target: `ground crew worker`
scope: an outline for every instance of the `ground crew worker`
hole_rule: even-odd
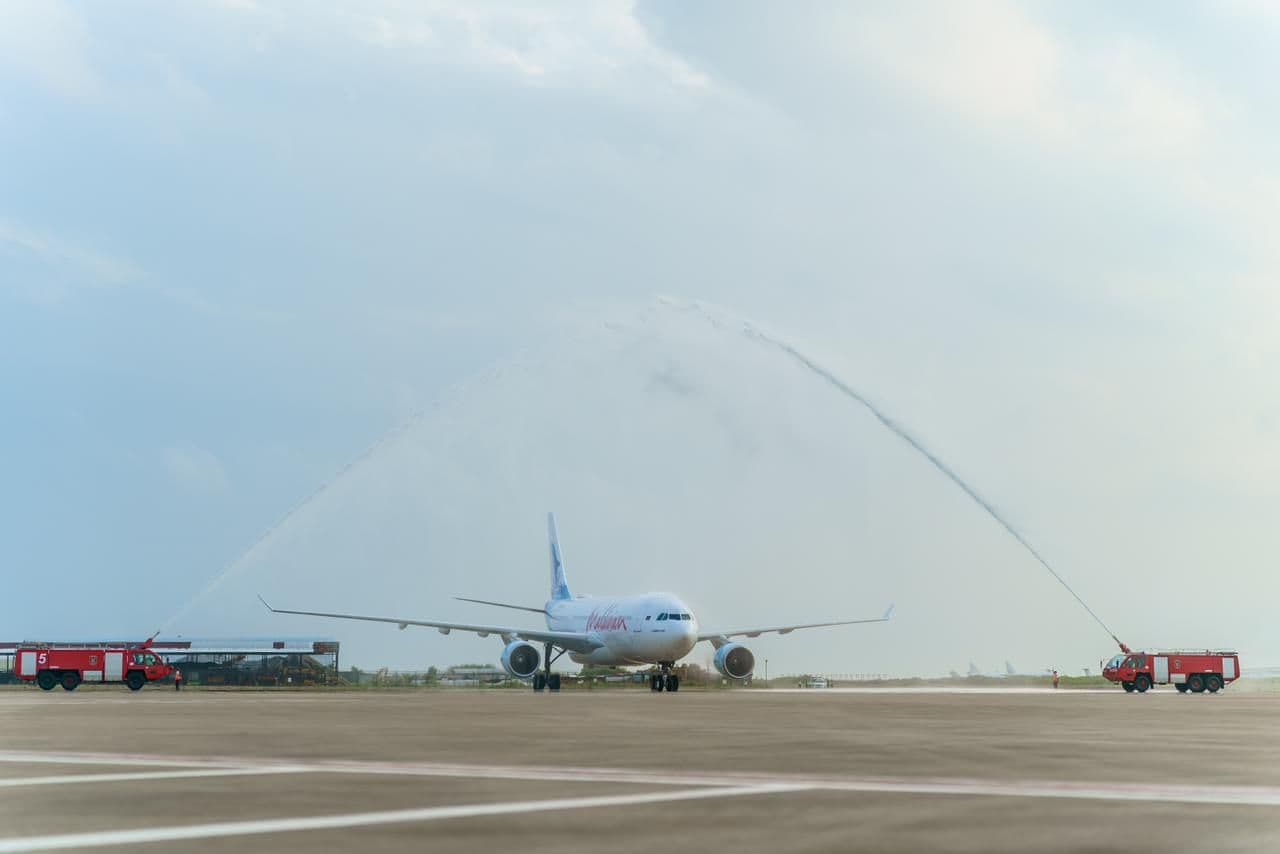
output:
[[[1060,682],[1058,671],[1054,670],[1052,673],[1052,685],[1055,690],[1059,687],[1059,680]]]
[[[175,669],[175,691],[180,691],[182,686],[183,675],[180,669]]]

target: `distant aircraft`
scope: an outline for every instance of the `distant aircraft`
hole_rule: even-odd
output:
[[[998,673],[984,673],[974,662],[970,661],[967,673],[967,677],[977,677],[997,679],[1000,678],[1005,678],[1018,675],[1010,662],[1006,661],[1004,672]]]
[[[548,514],[551,574],[551,598],[540,608],[458,597],[462,601],[544,614],[547,630],[281,609],[262,603],[274,613],[393,623],[403,630],[410,625],[432,627],[446,635],[453,631],[473,632],[482,637],[498,634],[505,644],[499,662],[512,677],[532,681],[533,690],[560,690],[560,676],[551,672],[551,665],[566,652],[576,663],[609,666],[658,665],[660,672],[650,676],[651,691],[678,691],[679,679],[671,669],[701,641],[710,641],[716,651],[712,663],[723,676],[743,681],[753,674],[755,659],[749,648],[729,639],[737,636],[754,637],[767,633],[787,634],[799,629],[889,621],[892,615],[892,604],[880,618],[732,629],[721,631],[702,631],[690,608],[671,593],[654,593],[624,597],[574,597],[569,590],[561,555],[554,514]]]

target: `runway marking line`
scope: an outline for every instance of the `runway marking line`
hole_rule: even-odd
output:
[[[92,783],[109,783],[176,779],[309,773],[314,769],[295,766],[268,766],[266,767],[179,769],[162,771],[120,772],[112,773],[57,775],[30,777],[0,778],[0,788],[15,788],[32,786]]]
[[[252,773],[294,773],[445,777],[526,781],[720,787],[772,785],[798,785],[809,789],[912,794],[944,794],[1034,798],[1056,798],[1280,806],[1280,786],[1077,781],[999,780],[976,778],[939,778],[865,777],[739,772],[711,772],[563,766],[533,766],[391,761],[270,759],[239,757],[164,756],[128,753],[0,751],[0,762],[159,767],[225,771],[227,776]],[[77,777],[68,775],[67,782],[74,782]],[[50,785],[60,778],[50,775]]]
[[[631,806],[679,801],[772,794],[802,790],[806,787],[791,784],[699,788],[637,794],[473,804],[335,815],[211,823],[178,827],[148,828],[0,839],[0,854],[56,850],[81,847],[99,847],[287,832],[348,828],[375,825],[619,806]]]

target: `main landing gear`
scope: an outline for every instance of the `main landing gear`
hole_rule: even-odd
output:
[[[554,646],[550,643],[546,643],[543,657],[544,666],[542,671],[534,674],[532,681],[532,687],[535,692],[541,692],[546,689],[555,692],[559,692],[561,688],[561,675],[551,672],[551,666],[565,651],[555,652]]]
[[[650,690],[656,692],[675,692],[679,690],[680,681],[678,675],[673,672],[674,662],[661,662],[661,672],[650,675]]]

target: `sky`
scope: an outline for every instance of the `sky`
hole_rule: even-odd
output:
[[[1280,665],[1280,631],[1270,613],[1280,591],[1280,254],[1272,235],[1280,211],[1278,14],[1270,3],[696,3],[226,2],[94,4],[9,0],[0,4],[0,514],[0,639],[167,635],[339,637],[348,663],[411,669],[498,657],[490,640],[266,615],[254,593],[287,607],[476,621],[510,617],[449,598],[459,594],[539,605],[546,594],[544,513],[555,509],[574,592],[676,591],[713,627],[874,616],[896,602],[893,623],[758,639],[753,648],[773,672],[908,673],[1096,668],[1113,641],[984,510],[860,406],[749,331],[764,330],[836,375],[906,427],[1016,527],[1131,646],[1237,646],[1245,665]]]

